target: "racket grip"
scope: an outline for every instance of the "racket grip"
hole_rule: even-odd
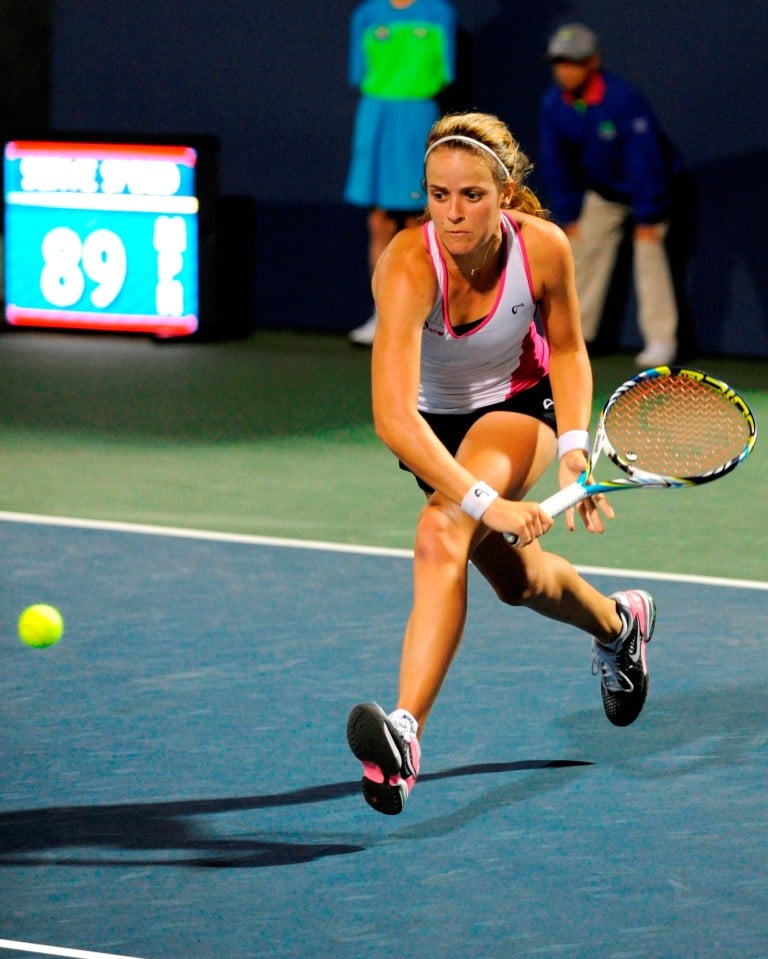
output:
[[[588,497],[584,486],[579,482],[575,482],[560,490],[540,503],[541,509],[553,518],[561,514]]]
[[[583,485],[578,482],[574,482],[546,499],[539,504],[543,511],[553,518],[561,514],[587,497],[587,493]],[[506,542],[512,546],[518,546],[519,538],[516,533],[505,532],[503,536]]]

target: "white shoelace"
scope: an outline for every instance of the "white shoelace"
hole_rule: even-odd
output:
[[[415,736],[417,732],[418,726],[415,719],[408,714],[405,710],[396,710],[389,714],[388,718],[402,736],[405,742],[410,742],[411,738]]]

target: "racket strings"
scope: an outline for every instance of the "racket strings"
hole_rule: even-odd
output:
[[[652,473],[683,478],[697,476],[715,471],[742,455],[750,438],[750,427],[744,413],[737,404],[717,388],[686,376],[671,375],[639,380],[625,392],[619,394],[606,412],[604,425],[608,439],[619,460],[629,466]]]

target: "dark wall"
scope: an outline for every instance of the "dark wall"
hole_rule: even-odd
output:
[[[57,128],[152,133],[206,132],[221,138],[221,190],[231,197],[225,223],[232,243],[253,220],[252,252],[257,324],[344,330],[361,323],[368,311],[364,214],[341,201],[356,94],[346,83],[347,23],[356,1],[283,0],[279,3],[202,0],[137,0],[108,7],[94,0],[54,0],[52,59],[51,122]],[[462,75],[446,105],[494,111],[507,120],[535,162],[538,102],[550,76],[541,55],[550,31],[564,20],[584,19],[602,35],[606,64],[643,88],[694,171],[701,200],[699,243],[689,278],[699,348],[707,352],[768,355],[768,264],[762,237],[767,211],[768,111],[764,5],[760,0],[724,5],[718,0],[652,0],[634,5],[576,2],[524,4],[498,0],[455,0],[462,28]],[[621,340],[631,347],[636,337],[630,307]]]
[[[50,88],[51,26],[51,0],[0,0],[0,129],[23,123],[28,127],[41,128],[47,126]]]

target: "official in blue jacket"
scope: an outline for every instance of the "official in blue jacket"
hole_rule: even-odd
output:
[[[542,99],[539,169],[553,216],[567,232],[573,248],[584,337],[589,344],[596,338],[619,246],[629,223],[633,230],[633,272],[638,304],[638,325],[645,345],[636,359],[639,366],[646,367],[671,363],[677,352],[678,311],[671,268],[664,241],[668,231],[674,179],[683,169],[682,158],[666,137],[644,96],[622,79],[602,69],[597,35],[583,24],[567,24],[559,28],[549,41],[547,53],[555,82]]]

